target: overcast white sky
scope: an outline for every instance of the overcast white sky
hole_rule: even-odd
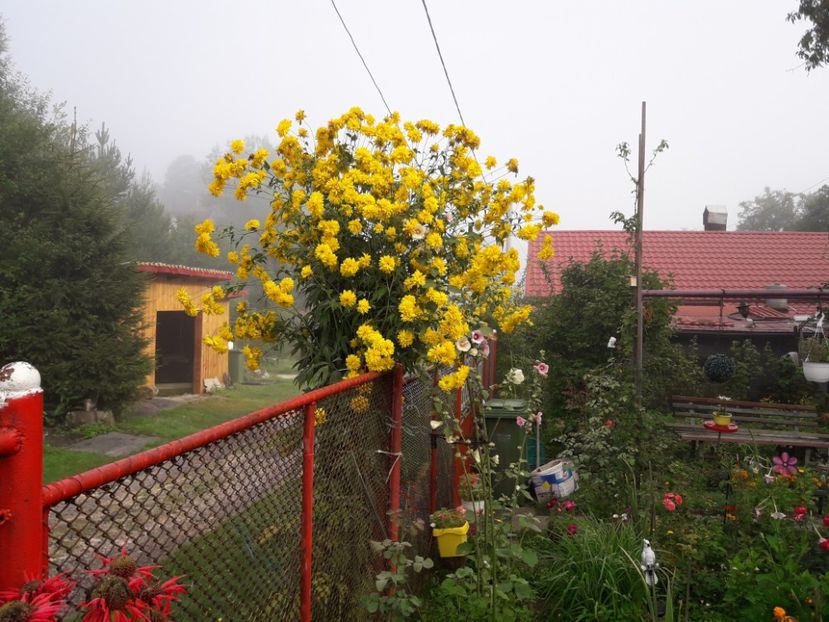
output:
[[[729,209],[729,229],[735,228],[738,203],[762,192],[764,186],[798,192],[829,179],[829,67],[806,74],[794,52],[804,26],[786,23],[786,13],[796,7],[796,0],[739,0],[566,2],[558,0],[512,2],[431,0],[429,9],[466,122],[483,138],[482,153],[519,159],[522,173],[536,177],[539,201],[562,215],[561,229],[614,228],[607,216],[613,209],[631,211],[630,183],[613,149],[622,139],[636,145],[641,100],[648,101],[648,147],[665,137],[671,145],[647,175],[645,226],[649,229],[700,229],[705,204],[723,204]],[[355,105],[382,117],[384,108],[328,0],[236,2],[168,0],[5,0],[0,7],[15,64],[36,87],[77,108],[79,120],[96,125],[105,120],[121,149],[132,154],[139,170],[148,170],[159,183],[171,159],[183,153],[203,159],[213,146],[235,137],[272,132],[277,122],[302,107],[317,125]],[[420,0],[337,0],[338,6],[389,103],[406,118],[430,118],[443,123],[458,121]]]

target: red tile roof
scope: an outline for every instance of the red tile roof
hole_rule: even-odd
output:
[[[643,236],[643,266],[658,271],[663,278],[672,274],[676,289],[763,288],[775,283],[801,288],[821,286],[829,280],[829,233],[819,232],[689,231],[644,231]],[[552,288],[546,281],[537,256],[543,240],[543,235],[529,245],[525,289],[527,296],[546,296],[560,289],[560,271],[571,257],[575,262],[587,262],[601,241],[604,256],[610,256],[614,249],[628,251],[628,235],[621,231],[551,231],[556,256],[546,262],[552,281]]]
[[[146,272],[156,274],[161,274],[184,277],[192,279],[214,281],[230,281],[233,277],[233,273],[226,271],[169,264],[154,262],[138,262],[136,268],[138,272]]]

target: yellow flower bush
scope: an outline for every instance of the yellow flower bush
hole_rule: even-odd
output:
[[[451,366],[460,359],[454,342],[479,327],[492,326],[508,332],[529,319],[530,307],[515,305],[511,289],[520,266],[517,250],[507,247],[511,235],[532,241],[543,228],[558,222],[558,216],[536,205],[534,179],[517,177],[518,161],[510,158],[500,170],[494,157],[487,157],[484,172],[475,153],[481,141],[469,128],[453,125],[442,128],[432,121],[402,122],[396,113],[380,121],[356,107],[313,131],[306,127],[304,112],[277,124],[278,144],[273,154],[262,150],[246,155],[243,141],[233,141],[228,152],[216,162],[210,191],[217,196],[230,188],[241,201],[250,193],[265,193],[270,201],[269,211],[249,220],[244,233],[230,234],[233,250],[226,255],[240,280],[260,279],[266,298],[278,311],[241,308],[232,330],[235,339],[255,339],[268,344],[289,344],[299,355],[300,384],[315,386],[365,371],[387,371],[398,361],[411,370],[432,362]],[[218,252],[211,221],[198,226],[197,249],[212,255]],[[462,367],[440,384],[448,390],[461,385],[470,371]],[[248,347],[245,351],[249,367],[257,366],[261,349]]]

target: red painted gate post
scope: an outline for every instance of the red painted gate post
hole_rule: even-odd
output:
[[[301,530],[302,552],[300,585],[301,589],[300,613],[302,622],[311,622],[312,578],[313,519],[314,467],[314,432],[316,403],[312,402],[304,408],[303,443],[302,503],[302,517]]]
[[[14,362],[0,368],[0,560],[0,591],[19,588],[26,582],[41,575],[43,555],[42,512],[43,420],[43,395],[40,386],[40,374],[33,366],[23,362]]]
[[[393,374],[392,419],[392,431],[391,429],[389,456],[392,461],[389,480],[389,537],[393,542],[399,539],[400,490],[402,450],[403,379],[403,368],[399,363],[395,368]]]

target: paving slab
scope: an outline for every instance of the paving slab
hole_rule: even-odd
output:
[[[83,452],[89,452],[103,454],[112,457],[121,457],[139,452],[149,443],[159,440],[156,436],[133,435],[117,432],[111,432],[68,445],[66,449]]]

